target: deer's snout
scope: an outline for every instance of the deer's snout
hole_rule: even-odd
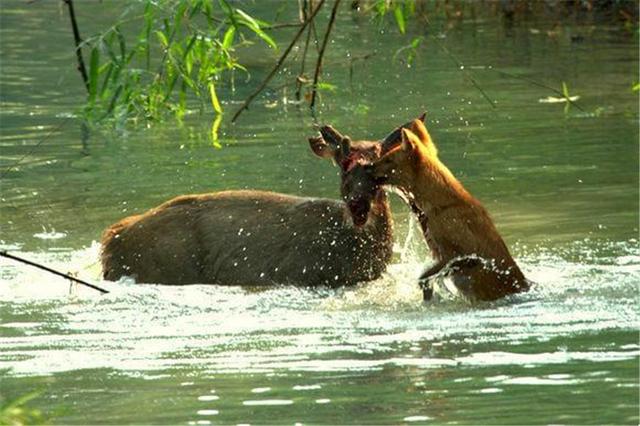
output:
[[[359,227],[365,225],[367,221],[370,208],[370,200],[362,197],[357,198],[352,198],[348,200],[347,205],[349,209],[355,226]]]

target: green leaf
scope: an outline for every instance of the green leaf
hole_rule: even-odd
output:
[[[211,137],[212,143],[215,148],[220,148],[222,147],[220,143],[219,142],[219,130],[221,123],[222,119],[222,115],[218,114],[214,120],[212,124],[211,133]]]
[[[91,103],[94,100],[97,92],[99,68],[100,54],[99,50],[96,46],[91,50],[90,63],[89,86],[89,99]]]
[[[635,92],[640,91],[640,83],[636,83],[632,88],[632,92]]]
[[[174,16],[174,31],[179,28],[182,22],[183,17],[184,19],[185,12],[188,6],[189,6],[188,2],[184,1],[180,2],[177,8],[176,12]]]
[[[232,45],[234,40],[236,28],[234,27],[229,27],[226,32],[223,39],[222,45],[223,49],[228,50]]]
[[[241,10],[236,8],[236,12],[240,17],[239,21],[244,25],[251,30],[260,38],[264,41],[272,48],[276,49],[277,45],[273,39],[260,28],[260,24],[253,18]]]
[[[563,80],[562,85],[562,92],[565,98],[570,98],[570,96],[568,88],[565,82]]]
[[[235,11],[242,19],[246,21],[249,26],[255,27],[259,28],[259,25],[254,18],[247,14],[243,11],[240,9],[235,9]]]
[[[103,83],[99,93],[101,98],[104,94],[108,86],[109,81],[114,67],[113,62],[109,62],[107,65],[106,69],[107,69],[105,77],[103,79]]]
[[[323,90],[327,91],[334,92],[337,90],[337,86],[326,82],[321,82],[316,84],[316,86],[318,90]]]
[[[108,115],[112,113],[116,105],[116,102],[123,90],[123,86],[119,85],[116,90],[114,95],[112,97],[105,115]]]
[[[123,60],[125,59],[126,51],[126,46],[125,39],[119,27],[117,25],[114,30],[118,38],[121,56],[122,61]]]
[[[405,32],[406,26],[404,13],[401,5],[397,5],[394,9],[394,16],[398,27],[401,33],[404,34]]]
[[[221,114],[222,113],[222,109],[221,107],[218,99],[213,81],[210,81],[208,85],[211,102],[214,110],[217,114]]]
[[[160,41],[162,45],[166,48],[167,48],[169,44],[168,40],[166,36],[162,31],[159,30],[155,32]]]

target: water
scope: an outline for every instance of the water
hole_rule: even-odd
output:
[[[128,283],[100,283],[112,292],[104,296],[9,261],[0,262],[0,395],[9,400],[36,390],[40,395],[29,404],[52,415],[54,423],[502,423],[638,423],[639,377],[638,121],[638,96],[630,88],[638,79],[638,38],[617,25],[584,17],[559,26],[544,16],[506,26],[499,17],[433,23],[435,28],[410,68],[389,58],[410,40],[345,13],[338,22],[335,40],[327,58],[327,78],[340,89],[322,98],[321,118],[356,138],[379,138],[396,125],[427,110],[429,128],[445,162],[487,207],[526,275],[538,283],[530,293],[474,308],[452,304],[423,306],[414,280],[429,258],[405,207],[395,198],[396,257],[383,279],[351,289],[333,290],[138,286]],[[2,178],[0,247],[97,281],[97,242],[103,229],[120,218],[150,208],[176,195],[234,188],[257,188],[311,196],[338,197],[337,169],[311,155],[305,139],[312,133],[309,114],[282,102],[282,92],[269,91],[222,136],[223,149],[213,149],[207,139],[211,116],[192,116],[181,127],[172,122],[147,128],[91,132],[87,140],[73,114],[83,102],[83,90],[75,66],[67,20],[55,2],[31,5],[9,0],[0,10],[1,170],[26,157]],[[564,80],[584,111],[538,101],[556,93],[497,71],[508,72],[558,89]],[[253,84],[223,95],[230,113],[269,69],[271,58],[249,58]],[[78,6],[79,21],[87,33],[106,25],[117,12],[103,14],[104,3]],[[375,53],[369,60],[356,62],[351,83],[346,50],[354,57]],[[469,79],[473,78],[496,104],[494,109]]]

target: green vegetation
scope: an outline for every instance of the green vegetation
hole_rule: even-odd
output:
[[[88,121],[94,122],[109,118],[117,121],[157,121],[172,115],[180,121],[188,113],[201,112],[210,105],[216,115],[212,129],[212,138],[215,144],[223,107],[218,96],[218,87],[226,85],[234,89],[238,73],[247,79],[251,72],[238,61],[238,51],[261,42],[265,49],[279,50],[271,32],[276,28],[302,26],[303,20],[311,15],[312,8],[325,6],[322,1],[283,4],[283,7],[299,7],[300,22],[274,25],[252,16],[236,4],[225,0],[159,0],[142,0],[125,9],[112,26],[78,44],[80,52],[88,53],[89,60],[85,71],[82,57],[79,61],[88,94],[84,115]],[[363,10],[381,20],[388,14],[393,16],[400,32],[405,33],[408,19],[416,13],[416,0],[402,1],[377,0],[367,3]],[[298,81],[297,98],[301,98],[300,91],[303,86],[312,91],[334,91],[338,88],[329,82],[313,81],[304,75],[304,63],[312,32],[316,35],[316,29],[309,26],[305,44],[305,56]],[[418,38],[412,42],[408,60],[412,60],[419,43]],[[132,28],[140,28],[132,38]],[[67,0],[72,12],[72,0]],[[351,7],[360,7],[354,2]],[[72,15],[73,26],[77,25]]]
[[[216,86],[227,79],[234,85],[235,71],[249,73],[237,60],[236,50],[258,39],[271,49],[277,49],[276,43],[263,29],[267,24],[223,0],[214,7],[214,3],[206,0],[156,1],[146,0],[144,4],[142,16],[130,16],[139,10],[134,7],[128,8],[115,24],[100,34],[88,39],[85,43],[90,52],[88,72],[88,99],[85,112],[88,117],[94,120],[109,117],[127,119],[159,120],[169,112],[179,119],[188,112],[187,99],[197,99],[201,110],[208,101],[218,115],[223,111],[217,95]],[[127,41],[123,28],[129,22],[142,20],[142,27],[134,41]]]
[[[521,19],[529,19],[531,14],[546,14],[551,17],[576,12],[604,10],[604,1],[592,0],[582,3],[560,2],[552,8],[533,1],[503,2],[492,0],[485,5],[476,2],[409,0],[355,0],[341,4],[341,0],[305,0],[281,3],[274,19],[282,15],[299,17],[296,22],[271,23],[254,16],[244,8],[250,8],[253,3],[224,0],[138,0],[127,7],[112,26],[82,41],[76,31],[78,61],[88,93],[84,116],[90,123],[108,119],[117,123],[158,121],[171,117],[181,120],[187,114],[212,110],[214,116],[211,132],[212,143],[217,146],[224,105],[219,96],[221,86],[233,93],[239,76],[243,82],[249,78],[251,70],[240,63],[240,53],[251,46],[250,55],[272,56],[269,52],[278,51],[279,58],[266,78],[233,116],[233,121],[267,85],[287,59],[287,55],[295,45],[302,49],[300,69],[295,81],[279,86],[284,87],[296,84],[296,100],[302,105],[306,100],[313,109],[317,92],[332,93],[339,89],[335,84],[321,79],[322,61],[336,13],[358,13],[369,16],[381,25],[392,22],[400,33],[410,37],[409,43],[399,47],[393,58],[410,67],[421,49],[430,46],[442,48],[462,70],[462,63],[450,53],[433,32],[425,32],[424,28],[437,27],[436,19],[446,22],[459,22],[466,16],[474,17],[483,13],[501,14],[505,22]],[[634,21],[636,3],[623,0],[608,4],[606,11],[625,23]],[[299,29],[286,48],[281,52],[273,34],[276,29],[288,27]],[[316,53],[315,73],[310,78],[305,67],[310,50]],[[562,99],[567,113],[577,97],[569,96],[567,86],[563,82]],[[493,102],[466,69],[466,77],[494,108]],[[314,17],[327,15],[331,12],[328,26],[315,25]],[[74,30],[78,27],[73,14],[73,0],[67,0]],[[90,58],[85,69],[82,51]]]
[[[47,423],[48,420],[39,409],[27,407],[27,404],[32,400],[40,396],[40,392],[32,392],[11,401],[2,401],[0,404],[0,425],[7,425],[16,426],[30,424],[30,425]]]

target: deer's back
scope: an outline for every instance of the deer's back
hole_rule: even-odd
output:
[[[311,286],[322,285],[344,285],[375,278],[384,270],[391,254],[390,240],[386,243],[374,228],[355,229],[350,223],[343,203],[334,200],[305,198],[260,191],[228,191],[218,193],[180,196],[140,215],[126,218],[107,229],[103,237],[102,263],[105,279],[115,280],[123,276],[131,276],[139,282],[174,284],[209,283],[228,285],[294,284]]]

